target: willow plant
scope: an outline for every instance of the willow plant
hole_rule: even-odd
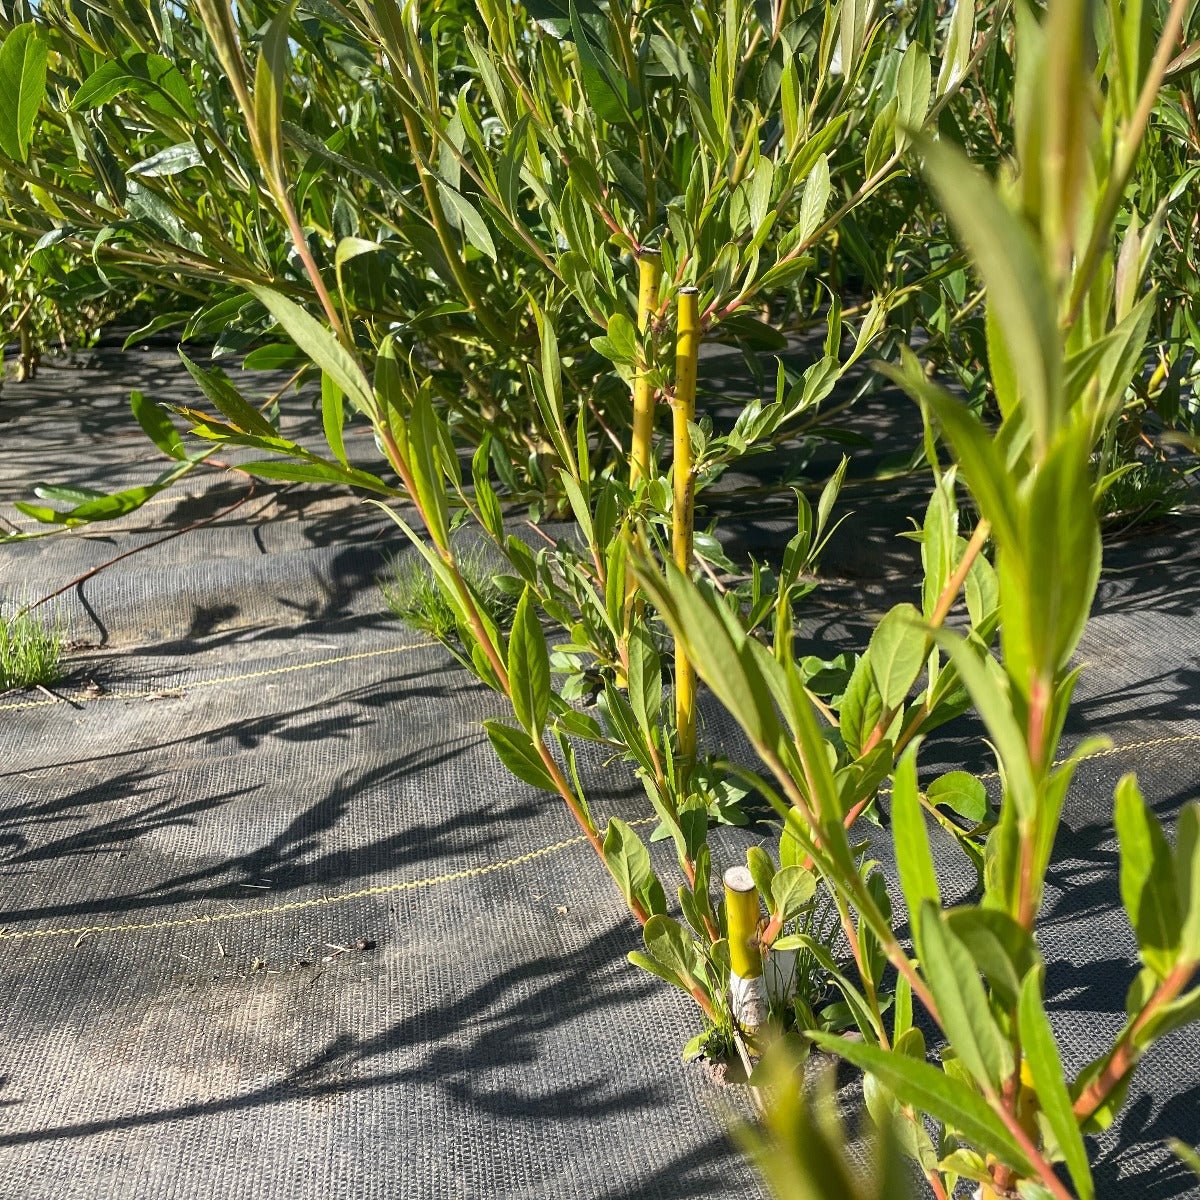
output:
[[[319,373],[327,452],[298,445],[221,370],[189,365],[205,406],[176,409],[203,442],[255,450],[237,469],[268,479],[346,484],[383,503],[422,557],[452,617],[438,627],[462,663],[505,700],[513,719],[486,725],[499,758],[523,781],[559,796],[643,930],[633,962],[690,994],[718,1034],[731,1036],[729,924],[714,886],[710,826],[737,817],[738,790],[752,784],[779,806],[784,828],[773,854],[756,847],[745,863],[762,910],[764,973],[794,952],[818,981],[783,1016],[872,1072],[872,1108],[896,1112],[935,1192],[968,1175],[1001,1190],[1019,1176],[1055,1193],[1049,1159],[1079,1157],[1048,1074],[1033,922],[1070,766],[1054,765],[1072,680],[1064,668],[1081,630],[1099,563],[1089,456],[1122,406],[1144,342],[1150,302],[1135,297],[1151,247],[1135,227],[1118,271],[1109,243],[1179,19],[1177,4],[1155,59],[1136,59],[1137,88],[1097,89],[1085,53],[1080,5],[1057,0],[1046,31],[1019,6],[1018,174],[1004,198],[926,135],[1007,33],[1005,4],[976,35],[973,5],[960,1],[934,29],[945,40],[938,70],[904,22],[861,0],[757,10],[736,0],[721,13],[575,4],[537,20],[517,5],[443,6],[436,24],[415,3],[358,0],[313,11],[204,0],[202,29],[161,6],[70,7],[46,0],[23,26],[48,44],[46,97],[31,81],[16,155],[0,145],[29,229],[131,274],[171,270],[214,291],[184,315],[187,331],[220,330],[222,351],[262,342],[252,354]],[[887,613],[862,655],[821,662],[794,655],[795,615],[828,536],[845,462],[816,500],[797,497],[797,529],[778,566],[707,590],[690,576],[720,569],[690,529],[705,487],[743,457],[819,427],[833,388],[882,338],[890,306],[919,281],[880,286],[855,317],[843,313],[834,261],[855,238],[855,217],[919,154],[988,290],[987,348],[1003,425],[994,437],[907,360],[898,377],[923,403],[935,486],[920,535],[925,576],[919,602]],[[796,375],[779,366],[773,396],[748,403],[726,435],[696,416],[697,339],[782,350],[781,313],[819,309],[827,327],[823,353]],[[1104,1115],[1146,1040],[1186,1012],[1193,922],[1188,860],[1176,860],[1179,939],[1150,960],[1129,1032],[1070,1098],[1074,1127]],[[587,743],[627,764],[676,856],[677,918],[646,844],[629,823],[592,812],[578,748]],[[920,737],[974,705],[989,724],[1005,769],[1004,797],[993,812],[980,781],[957,771],[915,788]],[[850,831],[889,779],[914,948],[896,936],[883,875]],[[920,813],[947,827],[981,872],[987,903],[942,916]],[[706,754],[696,728],[692,668],[744,727],[775,783]],[[513,612],[503,615],[463,565],[457,528],[466,522],[496,549]],[[546,545],[519,538],[501,500],[534,495],[536,515],[562,500],[575,525]],[[167,413],[141,398],[141,425],[182,470],[194,463]],[[348,460],[342,432],[347,419],[368,423],[383,461],[376,471]],[[955,1047],[943,1073],[925,1061],[914,995]],[[659,472],[655,442],[661,401],[673,407],[673,489]],[[1152,871],[1131,852],[1130,895],[1171,881],[1149,831]],[[1022,1088],[1036,1094],[1050,1132],[1020,1124]],[[1007,957],[963,969],[994,928]],[[1128,784],[1121,822],[1133,846],[1142,812]],[[958,491],[965,482],[980,515],[960,534]],[[852,949],[852,966],[831,953],[827,911]],[[1136,5],[1108,14],[1126,44]],[[959,461],[943,469],[934,443],[939,430]],[[923,1132],[922,1112],[944,1122],[936,1147]],[[859,1047],[831,1035],[850,1022],[863,1033]],[[965,633],[944,628],[961,599]],[[1003,669],[989,655],[1002,623]],[[169,35],[187,72],[161,53]],[[650,604],[631,603],[631,573]]]
[[[13,10],[11,94],[23,98],[12,144],[0,144],[10,216],[5,228],[29,247],[50,242],[137,286],[173,275],[177,305],[155,315],[145,333],[178,327],[186,338],[215,337],[220,355],[256,346],[250,365],[304,362],[285,337],[263,346],[271,316],[245,289],[266,286],[317,313],[370,370],[387,335],[430,374],[435,405],[473,446],[490,436],[493,466],[509,492],[530,500],[536,513],[562,506],[563,433],[538,389],[540,338],[528,296],[553,319],[565,350],[567,427],[582,401],[601,436],[591,448],[598,469],[650,460],[646,438],[669,361],[660,361],[653,335],[676,288],[699,285],[705,335],[757,351],[783,345],[762,312],[810,319],[828,298],[819,268],[851,212],[901,174],[904,121],[934,123],[999,34],[1006,5],[974,45],[974,5],[959,4],[944,24],[885,14],[866,1],[779,7],[767,23],[740,0],[721,15],[582,3],[535,18],[520,7],[363,0],[329,6],[208,3],[189,13],[155,5],[45,3]],[[637,305],[633,265],[659,247],[665,283],[652,314]],[[946,43],[937,77],[916,34]],[[868,313],[879,331],[890,303],[886,295]],[[629,444],[639,388],[637,452]],[[246,62],[245,47],[262,48],[256,66]]]
[[[1139,1058],[1157,1038],[1200,1015],[1200,804],[1183,808],[1173,849],[1132,775],[1117,785],[1114,817],[1121,850],[1120,889],[1143,965],[1128,994],[1128,1021],[1106,1052],[1069,1077],[1043,1005],[1045,967],[1034,935],[1063,806],[1077,766],[1098,746],[1093,738],[1060,757],[1060,738],[1080,668],[1070,668],[1094,595],[1102,556],[1096,505],[1107,481],[1095,477],[1090,460],[1142,363],[1152,295],[1136,298],[1144,261],[1137,247],[1117,271],[1113,227],[1157,91],[1180,34],[1185,4],[1173,4],[1155,51],[1142,58],[1128,108],[1111,75],[1098,82],[1083,3],[1055,0],[1042,24],[1023,11],[1018,22],[1018,153],[1011,182],[996,186],[946,144],[922,139],[919,151],[949,218],[985,285],[992,380],[1002,419],[991,431],[911,357],[891,374],[914,396],[951,451],[980,514],[977,535],[958,552],[929,518],[923,535],[927,598],[946,574],[961,582],[966,557],[991,540],[999,588],[1001,659],[992,658],[977,623],[965,634],[943,628],[941,603],[927,616],[890,614],[867,651],[879,694],[851,730],[844,700],[837,740],[849,747],[870,727],[861,749],[902,755],[892,777],[891,825],[911,943],[900,941],[883,893],[862,876],[847,832],[854,797],[830,762],[835,728],[823,727],[793,659],[773,657],[732,623],[720,603],[670,567],[666,578],[639,566],[639,577],[704,678],[746,730],[780,790],[768,786],[791,833],[837,899],[857,977],[835,976],[859,1023],[860,1043],[813,1031],[809,1039],[866,1071],[868,1108],[886,1132],[894,1120],[908,1123],[901,1141],[938,1196],[949,1197],[962,1179],[976,1182],[985,1197],[1072,1195],[1053,1165],[1061,1161],[1078,1197],[1095,1196],[1083,1134],[1112,1122]],[[919,783],[920,735],[933,713],[928,698],[950,672],[986,725],[1001,768],[1000,806],[975,849],[983,894],[980,902],[945,908],[924,817],[947,793]],[[1136,13],[1110,8],[1108,42],[1136,45],[1141,34]],[[873,996],[881,958],[897,972],[897,996],[888,1021]],[[930,1063],[914,1000],[938,1030],[940,1064]],[[909,696],[922,671],[931,676],[925,699]]]
[[[331,137],[350,85],[328,69],[329,46],[285,6],[272,14],[205,0],[202,30],[169,28],[171,15],[94,11],[83,26],[51,3],[22,37],[47,37],[57,104],[43,114],[42,138],[67,129],[83,148],[83,163],[37,156],[38,103],[27,108],[16,177],[33,197],[50,196],[66,243],[118,220],[124,238],[92,232],[93,244],[147,267],[175,261],[187,279],[216,279],[241,291],[320,372],[328,456],[295,444],[220,371],[188,366],[213,411],[179,409],[201,438],[260,451],[237,469],[273,480],[337,482],[414,504],[423,537],[390,507],[443,589],[462,662],[509,701],[517,724],[488,723],[496,753],[524,781],[559,794],[646,933],[637,961],[690,993],[716,1027],[728,1026],[723,914],[711,896],[710,822],[736,818],[737,786],[726,767],[697,755],[690,654],[676,647],[674,716],[661,702],[666,671],[647,615],[628,604],[628,548],[668,540],[684,571],[694,559],[691,525],[696,492],[736,460],[815,423],[824,400],[880,334],[887,300],[869,305],[846,355],[840,305],[831,314],[825,354],[795,379],[780,368],[773,401],[749,405],[725,437],[694,423],[698,337],[779,346],[779,336],[752,311],[797,289],[854,207],[885,184],[912,143],[906,126],[934,122],[999,28],[972,44],[971,5],[956,7],[936,84],[927,53],[865,3],[810,7],[764,26],[746,5],[734,4],[719,31],[702,9],[670,27],[648,12],[571,8],[565,22],[518,24],[520,10],[481,6],[481,30],[465,12],[426,34],[417,5],[384,1],[341,8],[335,38],[369,49],[353,86],[365,85],[366,122],[350,133],[380,145],[389,104],[399,106],[415,190],[354,163],[351,137]],[[536,553],[507,530],[490,468],[513,488],[516,441],[478,384],[475,363],[502,350],[514,367],[512,393],[523,430],[536,430],[528,470],[565,496],[580,538]],[[575,761],[578,738],[615,750],[631,764],[677,856],[683,925],[666,914],[665,890],[632,826],[594,818]],[[773,611],[781,645],[825,538],[840,471],[813,511],[804,497],[778,581],[756,568],[749,590],[729,593],[730,612],[759,623]],[[817,931],[811,866],[784,838],[777,862],[762,854],[749,863],[775,938],[797,937],[823,972],[832,961]],[[390,276],[402,305],[412,298],[415,275],[450,288],[455,300],[416,313],[349,284],[356,266],[390,254],[390,242],[368,242],[361,219],[335,243],[332,273],[317,257],[340,207],[389,228],[399,239]],[[452,527],[468,516],[508,560],[518,606],[505,629],[459,562]],[[393,480],[348,462],[340,435],[347,412],[370,423]],[[672,396],[675,416],[674,504],[657,472],[653,441],[658,400]],[[846,778],[862,811],[892,759],[872,742]],[[167,416],[138,400],[141,424],[183,472],[202,456],[185,453]],[[850,706],[879,722],[869,667],[846,680]],[[232,223],[214,232],[210,204],[192,205],[191,170],[229,207]],[[155,48],[169,32],[208,88],[199,93]],[[614,397],[631,394],[637,429],[628,443],[612,422]],[[203,311],[239,328],[246,302],[226,295]],[[101,202],[72,189],[100,162],[108,172]],[[474,440],[471,491],[460,477],[455,436]],[[314,103],[298,106],[293,85],[298,68],[317,77]],[[139,211],[151,215],[158,233],[129,254]],[[631,491],[608,468],[614,447],[630,459]],[[671,304],[677,304],[675,371],[664,361]],[[100,141],[116,141],[126,177],[112,175]],[[594,678],[598,717],[572,705]],[[642,275],[632,321],[627,264],[637,261]],[[456,400],[442,389],[450,361],[466,386]],[[139,140],[120,143],[119,115],[130,109]],[[552,655],[542,622],[570,633]],[[463,85],[449,105],[442,74],[459,72]],[[962,701],[950,691],[930,707],[939,718]],[[90,515],[78,508],[45,516],[69,524]],[[661,278],[646,246],[656,236]],[[517,257],[500,262],[497,238]],[[829,211],[836,184],[847,197]],[[866,166],[854,146],[866,134]]]

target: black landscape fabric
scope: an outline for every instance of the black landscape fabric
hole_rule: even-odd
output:
[[[0,696],[0,1198],[44,1199],[565,1197],[660,1200],[763,1195],[728,1135],[746,1100],[679,1056],[699,1024],[687,1000],[625,964],[638,936],[559,802],[514,780],[497,763],[479,723],[503,710],[446,655],[385,614],[376,579],[401,544],[386,518],[351,497],[311,486],[246,485],[204,470],[116,525],[0,547],[0,598],[31,601],[125,551],[147,547],[61,595],[51,613],[76,650],[61,688]],[[1070,1072],[1100,1051],[1120,1025],[1135,952],[1117,897],[1112,788],[1131,769],[1167,821],[1200,787],[1200,559],[1193,527],[1173,527],[1110,546],[1069,738],[1105,733],[1114,749],[1083,766],[1069,803],[1042,929],[1050,1012]],[[128,390],[192,398],[172,353],[96,351],[85,365],[55,365],[0,396],[0,512],[43,480],[111,489],[150,481],[163,467],[128,417]],[[1096,1144],[1098,1194],[1112,1200],[1200,1196],[1200,1189],[1162,1146],[1167,1136],[1200,1142],[1200,1037],[1188,1028],[1162,1042],[1138,1071],[1125,1117]],[[921,508],[920,488],[849,489],[852,509],[802,633],[827,654],[855,646],[872,614],[912,594],[915,547],[894,537]],[[585,762],[598,808],[633,820],[646,815],[621,768]],[[924,752],[927,765],[991,770],[971,727],[949,726]],[[731,521],[738,548],[777,541],[787,516]],[[755,828],[717,836],[719,867],[771,832]],[[726,721],[710,709],[705,734],[712,744],[741,745]],[[943,848],[949,890],[971,886],[965,863]],[[360,433],[347,447],[366,460],[372,447]],[[232,509],[170,541],[159,538]],[[318,429],[301,415],[292,432]]]

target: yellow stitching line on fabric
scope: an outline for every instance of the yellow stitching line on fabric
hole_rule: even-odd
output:
[[[527,852],[509,859],[435,876],[360,889],[352,892],[301,900],[258,909],[207,914],[156,921],[11,931],[0,929],[0,941],[25,941],[126,932],[138,932],[216,924],[277,915],[352,902],[373,897],[426,888],[483,876],[519,866],[588,842],[587,837],[580,835]],[[650,816],[629,822],[631,826],[647,825],[658,819]]]
[[[577,836],[504,860],[437,876],[382,885],[346,893],[291,902],[266,908],[186,917],[150,922],[10,931],[0,930],[0,941],[24,941],[191,927],[209,924],[219,924],[347,903],[371,897],[427,888],[486,875],[518,866],[585,843],[586,837]],[[1200,732],[1114,745],[1097,751],[1082,761],[1136,751],[1200,741]],[[653,823],[658,818],[648,817],[629,822],[633,827]],[[1000,773],[993,771],[977,777],[981,779],[997,778]]]
[[[69,697],[69,702],[84,704],[105,700],[142,699],[157,698],[176,690],[196,689],[249,680],[402,653],[430,646],[430,641],[332,657],[262,670],[182,683],[157,691],[135,692],[107,692],[101,695],[89,697]],[[0,711],[27,709],[64,703],[53,698],[0,705]]]

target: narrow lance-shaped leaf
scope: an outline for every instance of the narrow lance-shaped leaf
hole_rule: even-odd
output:
[[[355,359],[326,327],[297,304],[278,293],[258,285],[248,285],[247,290],[267,308],[301,350],[336,382],[356,409],[368,415],[373,411],[373,397],[371,387]]]
[[[257,141],[267,160],[264,165],[271,173],[277,186],[283,186],[284,178],[282,121],[283,109],[283,90],[288,70],[289,46],[288,32],[294,7],[294,0],[290,0],[279,8],[270,22],[263,40],[256,68],[254,86],[254,121]]]
[[[910,928],[915,937],[920,931],[919,913],[927,901],[941,908],[940,892],[920,803],[916,764],[916,745],[907,749],[898,766],[894,777],[891,808],[896,858],[901,886],[910,916]]]
[[[1160,975],[1165,975],[1173,966],[1178,953],[1182,927],[1172,852],[1159,824],[1143,797],[1135,777],[1130,774],[1123,777],[1116,788],[1115,819],[1120,848],[1120,889],[1123,903],[1135,933],[1143,961]]]
[[[504,766],[521,780],[539,789],[551,792],[556,791],[554,783],[541,760],[529,735],[525,732],[496,721],[487,721],[485,728],[493,747]]]
[[[919,674],[926,658],[928,634],[916,609],[910,604],[898,604],[886,614],[874,631],[869,644],[869,656],[872,672],[885,707],[893,711],[901,705]]]
[[[1062,356],[1054,304],[1037,249],[1021,221],[1011,213],[989,180],[960,153],[947,145],[922,137],[918,143],[925,160],[925,169],[961,241],[965,244],[988,290],[988,304],[995,308],[1000,332],[1006,344],[1039,447],[1045,448],[1062,414],[1059,380]]]
[[[1028,1173],[1031,1168],[1024,1151],[992,1107],[970,1086],[927,1063],[900,1053],[886,1051],[877,1046],[851,1042],[838,1035],[822,1032],[810,1032],[806,1035],[821,1048],[848,1061],[873,1075],[900,1099],[960,1132],[968,1139],[1022,1172]]]
[[[48,48],[32,22],[15,26],[9,33],[0,49],[0,149],[8,158],[24,163],[28,158],[36,117],[45,96]]]
[[[954,10],[943,52],[936,90],[940,97],[964,78],[972,50],[974,31],[976,0],[955,0]]]
[[[551,695],[549,659],[546,641],[535,609],[532,591],[527,585],[518,603],[510,637],[507,665],[513,708],[519,722],[536,738],[540,736],[547,717]]]
[[[920,43],[912,42],[906,50],[897,75],[897,98],[895,148],[897,153],[902,153],[909,144],[911,130],[919,129],[923,122],[929,104],[931,85],[931,67],[928,55]]]
[[[634,830],[626,822],[613,817],[609,822],[603,845],[604,858],[628,903],[638,902],[649,914],[665,912],[665,895],[652,867],[648,851]]]
[[[1012,1060],[1010,1050],[991,1013],[978,969],[968,949],[947,926],[937,905],[927,900],[922,905],[920,915],[922,967],[937,1004],[939,1019],[958,1058],[982,1086],[998,1091],[1002,1081],[1012,1073]]]
[[[1080,1199],[1091,1200],[1095,1194],[1086,1149],[1065,1082],[1063,1067],[1054,1035],[1044,1010],[1041,997],[1043,969],[1039,966],[1027,973],[1022,985],[1019,1006],[1019,1027],[1026,1064],[1032,1077],[1039,1106],[1053,1132]]]
[[[1184,807],[1178,819],[1175,852],[1177,881],[1179,886],[1180,908],[1183,919],[1181,934],[1181,951],[1191,961],[1200,962],[1200,801],[1193,801]]]

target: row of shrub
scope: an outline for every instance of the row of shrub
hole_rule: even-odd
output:
[[[132,415],[171,463],[155,486],[23,510],[44,525],[69,527],[127,512],[226,445],[248,450],[234,469],[270,480],[347,485],[383,507],[409,539],[422,571],[392,593],[395,608],[438,638],[512,713],[486,727],[499,758],[520,780],[561,797],[643,934],[630,960],[693,998],[703,1024],[694,1051],[756,1053],[772,1039],[833,1051],[865,1071],[867,1107],[884,1133],[878,1195],[898,1195],[893,1150],[911,1157],[937,1197],[970,1180],[988,1196],[1094,1196],[1085,1134],[1110,1123],[1148,1046],[1200,1012],[1200,805],[1184,809],[1172,845],[1130,776],[1115,794],[1122,897],[1142,955],[1125,1026],[1104,1054],[1068,1078],[1046,1012],[1036,926],[1072,773],[1098,743],[1059,748],[1078,672],[1071,665],[1097,587],[1103,513],[1162,503],[1174,454],[1156,434],[1190,435],[1194,401],[1194,214],[1175,202],[1194,179],[1199,145],[1184,0],[878,6],[869,0],[724,4],[354,0],[173,6],[40,0],[0,46],[0,139],[6,224],[31,263],[86,260],[115,291],[153,285],[172,299],[134,338],[168,330],[211,347],[209,366],[184,358],[202,399],[175,412],[135,394]],[[918,407],[925,435],[893,468],[927,476],[920,587],[853,652],[801,655],[795,646],[849,462],[824,481],[795,470],[796,531],[773,562],[730,563],[712,528],[694,528],[705,490],[747,457],[827,440],[857,449],[839,419],[860,395],[889,383]],[[782,1088],[769,1169],[784,1195],[856,1195],[794,1094]],[[710,836],[721,822],[742,822],[750,793],[778,813],[777,848],[748,855],[758,918],[749,938],[732,929]],[[1001,768],[999,803],[965,771],[921,778],[921,739],[969,710],[981,718]],[[720,427],[705,412],[700,343],[737,346],[764,393]],[[671,853],[655,858],[634,826],[594,807],[586,763],[598,754],[623,765]],[[284,435],[287,388],[265,401],[228,364],[319,382],[322,453]],[[696,734],[699,683],[738,721],[756,761],[735,763]],[[929,842],[933,822],[978,871],[974,899],[947,907]],[[886,795],[904,910],[896,912],[860,827]],[[751,1029],[730,984],[769,980],[767,1022]],[[372,428],[379,461],[351,462],[343,438],[348,420]],[[519,518],[563,517],[569,532],[530,540]]]

